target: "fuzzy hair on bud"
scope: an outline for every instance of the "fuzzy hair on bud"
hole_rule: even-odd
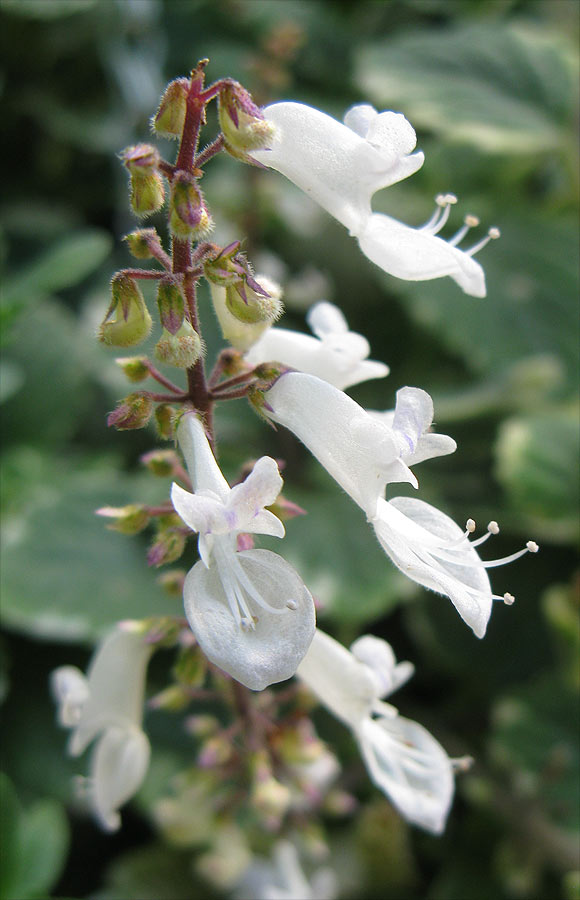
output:
[[[109,413],[106,424],[110,427],[114,427],[118,430],[127,430],[138,429],[146,426],[150,420],[153,410],[153,404],[150,398],[145,394],[137,392],[129,395],[122,401],[113,412]]]
[[[161,240],[155,228],[147,228],[145,229],[139,229],[127,234],[124,238],[132,255],[137,259],[150,259],[155,255],[151,249],[157,249],[162,250]]]
[[[190,79],[178,78],[168,84],[161,98],[158,109],[151,121],[151,127],[158,134],[170,139],[176,139],[182,134],[187,110],[187,97],[190,87]]]
[[[158,360],[168,365],[184,369],[192,368],[204,353],[204,346],[200,337],[188,321],[184,320],[181,326],[175,334],[171,334],[168,330],[164,329],[162,335],[155,348],[155,355]]]
[[[170,276],[161,280],[158,288],[157,301],[161,325],[166,330],[173,336],[180,330],[184,320],[185,299],[179,284],[174,280],[175,276]]]
[[[134,357],[122,357],[116,359],[115,361],[129,381],[136,383],[140,382],[147,378],[149,374],[149,370],[145,363],[147,358],[143,356],[136,356]]]
[[[192,176],[183,171],[178,171],[173,178],[171,186],[170,214],[169,221],[171,231],[174,236],[181,240],[193,239],[198,240],[207,237],[213,228],[213,222],[208,211],[201,191]]]
[[[118,273],[111,282],[112,299],[104,319],[99,329],[98,337],[101,342],[110,346],[129,347],[140,343],[148,337],[152,326],[152,320],[145,303],[144,298],[136,281],[125,273]]]
[[[262,150],[269,147],[274,137],[275,129],[272,123],[267,120],[253,101],[249,93],[237,82],[230,82],[224,86],[218,97],[218,114],[220,126],[224,137],[225,149],[234,157],[243,161],[249,161],[248,152],[254,150]]]

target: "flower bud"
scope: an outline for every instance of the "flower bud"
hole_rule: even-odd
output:
[[[145,507],[139,504],[133,504],[122,507],[103,507],[96,510],[96,514],[101,516],[110,518],[115,520],[106,527],[111,530],[115,530],[127,535],[133,535],[142,531],[150,523],[150,517]]]
[[[196,737],[205,738],[212,736],[220,729],[220,723],[216,717],[208,714],[198,714],[188,717],[185,723],[185,728],[188,733]]]
[[[177,414],[176,409],[169,404],[163,403],[157,405],[154,414],[154,419],[157,432],[162,439],[169,440],[173,440],[175,435],[175,421]]]
[[[186,538],[181,521],[177,515],[171,514],[159,518],[157,535],[147,554],[148,565],[158,567],[164,564],[176,562],[181,556],[185,548]]]
[[[283,309],[280,299],[281,289],[277,284],[269,279],[262,276],[260,283],[254,281],[254,286],[250,286],[247,280],[226,287],[226,307],[231,314],[242,323],[253,325],[257,324],[269,326],[281,316]]]
[[[243,161],[248,161],[248,151],[268,148],[272,143],[275,132],[274,126],[265,118],[260,110],[253,101],[249,93],[238,82],[230,82],[223,87],[218,96],[218,112],[220,127],[224,137],[225,148],[232,156]]]
[[[227,762],[231,757],[233,748],[230,742],[220,735],[217,735],[206,740],[203,745],[197,759],[197,764],[202,768],[214,768]]]
[[[190,87],[190,81],[185,78],[179,78],[168,84],[162,97],[157,111],[151,122],[152,129],[157,133],[173,140],[182,134],[187,108],[187,97]]]
[[[182,240],[191,239],[198,240],[207,237],[214,226],[204,201],[202,193],[195,182],[194,178],[184,171],[178,171],[173,178],[171,186],[170,214],[169,221],[171,231],[175,237]]]
[[[137,383],[142,381],[149,376],[149,370],[145,363],[147,357],[143,356],[137,356],[133,357],[124,357],[115,359],[116,364],[122,369],[123,373],[129,381]]]
[[[249,349],[274,322],[282,314],[281,287],[266,276],[258,276],[258,280],[251,279],[259,291],[248,285],[247,278],[225,287],[210,282],[210,290],[214,309],[224,337],[237,349],[243,352]]]
[[[226,247],[221,249],[216,255],[206,257],[204,263],[204,273],[206,278],[211,282],[218,285],[226,286],[236,282],[244,274],[251,271],[249,268],[249,264],[243,255],[239,253],[241,244],[240,241],[235,241]],[[218,249],[216,246],[216,253]]]
[[[149,335],[152,325],[152,320],[147,308],[144,298],[135,279],[124,273],[118,273],[111,281],[112,297],[110,305],[98,333],[99,340],[106,345],[124,347],[133,346],[141,342]]]
[[[169,571],[165,572],[158,576],[157,581],[170,597],[181,597],[183,593],[183,588],[186,571],[183,569],[174,569]]]
[[[137,429],[147,426],[153,410],[153,404],[150,398],[146,395],[142,393],[134,393],[128,395],[124,400],[120,402],[116,409],[107,416],[107,426],[114,427],[118,430],[126,430]]]
[[[170,334],[175,335],[181,327],[184,319],[185,299],[180,284],[174,280],[175,276],[169,276],[160,280],[158,288],[157,301],[160,319],[162,327],[167,330]]]
[[[160,159],[157,149],[152,145],[142,143],[127,148],[120,154],[124,165],[131,174],[149,175],[154,173],[157,169]]]
[[[144,454],[140,458],[140,462],[148,468],[154,475],[164,477],[175,475],[177,469],[180,465],[177,455],[174,450],[157,450],[157,449]]]
[[[156,212],[163,206],[165,199],[165,192],[162,177],[157,173],[149,175],[132,174],[130,184],[130,197],[131,207],[133,211],[137,216],[144,217],[152,214]]]
[[[268,510],[274,514],[278,518],[284,522],[302,515],[307,515],[307,511],[295,503],[287,499],[281,494],[279,494],[274,503],[269,506]]]
[[[264,817],[266,827],[274,829],[278,827],[281,819],[289,808],[291,797],[289,788],[282,784],[274,778],[267,754],[263,751],[257,751],[250,762],[253,778],[253,783],[250,797],[250,801],[255,809]]]
[[[162,335],[155,348],[155,355],[158,360],[168,365],[183,369],[192,368],[203,354],[204,348],[202,340],[188,321],[184,320],[182,326],[174,336],[164,329]]]
[[[162,251],[163,250],[160,238],[155,228],[146,228],[144,229],[138,229],[124,236],[124,238],[132,255],[137,259],[149,259],[155,256],[154,250]]]
[[[188,690],[182,685],[171,685],[149,699],[148,705],[154,709],[159,709],[171,712],[179,712],[186,708],[191,702],[191,696]]]
[[[173,669],[173,674],[177,682],[184,686],[191,688],[200,687],[204,681],[207,669],[206,660],[197,647],[186,647],[181,650]]]

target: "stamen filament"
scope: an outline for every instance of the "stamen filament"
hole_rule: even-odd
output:
[[[479,225],[479,220],[476,216],[470,215],[466,215],[463,226],[447,241],[451,246],[455,246],[460,243],[470,229]]]
[[[497,228],[490,228],[486,237],[485,237],[471,248],[464,252],[469,256],[473,256],[481,250],[490,240],[494,240],[500,238],[500,230]]]

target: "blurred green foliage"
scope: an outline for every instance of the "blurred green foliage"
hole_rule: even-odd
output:
[[[9,900],[46,896],[59,877],[69,838],[61,804],[75,767],[64,758],[65,740],[53,724],[46,679],[52,666],[86,660],[86,647],[116,619],[180,612],[180,600],[164,594],[145,564],[146,541],[110,532],[92,513],[100,505],[164,501],[169,483],[145,478],[136,459],[159,442],[152,430],[129,434],[107,433],[104,417],[126,390],[112,353],[96,346],[93,333],[108,304],[108,279],[129,258],[119,238],[132,228],[125,179],[115,153],[148,135],[148,121],[165,83],[208,55],[209,77],[236,76],[262,101],[297,98],[338,116],[355,101],[403,111],[415,125],[426,164],[412,179],[375,196],[375,207],[416,225],[428,218],[435,193],[451,190],[459,196],[458,208],[502,229],[502,238],[480,254],[489,282],[486,301],[464,297],[449,279],[417,284],[396,282],[366,261],[344,231],[281,177],[220,158],[209,169],[203,185],[217,223],[216,241],[243,238],[259,270],[269,266],[287,283],[288,326],[303,328],[303,313],[322,285],[356,329],[371,339],[372,355],[392,366],[389,381],[362,385],[352,393],[365,406],[386,410],[399,386],[413,383],[433,393],[438,426],[458,439],[458,453],[420,467],[421,494],[460,520],[501,521],[494,555],[501,556],[531,536],[542,542],[541,555],[492,574],[495,590],[516,593],[516,607],[495,610],[485,642],[476,642],[444,601],[417,589],[393,572],[360,516],[289,436],[264,429],[240,400],[217,412],[223,468],[233,478],[244,458],[265,452],[287,459],[285,493],[310,513],[288,524],[287,551],[323,604],[320,622],[346,640],[367,629],[388,638],[399,657],[413,659],[418,673],[403,695],[404,714],[422,720],[453,754],[473,753],[477,767],[458,781],[458,800],[441,841],[408,829],[374,791],[362,818],[329,829],[335,865],[348,858],[358,877],[348,896],[392,898],[535,900],[575,896],[578,833],[577,794],[578,609],[574,574],[578,501],[577,318],[578,173],[576,140],[578,4],[573,0],[219,0],[1,0],[5,144],[12,152],[5,169],[0,254],[6,269],[0,310],[3,350],[0,366],[3,433],[3,617],[4,767],[14,783],[2,781],[6,833],[2,896]],[[153,841],[147,821],[152,802],[145,793],[139,811],[116,838],[100,838],[72,806],[73,850],[55,895],[171,898],[207,896],[207,887],[193,881],[190,853]],[[166,732],[152,715],[154,745],[172,748],[174,772],[192,758],[193,745]],[[348,766],[360,765],[345,736],[322,719],[320,730],[339,742]],[[206,303],[201,313],[210,356],[219,346],[218,332]],[[378,856],[389,847],[397,847],[397,865],[380,866]]]

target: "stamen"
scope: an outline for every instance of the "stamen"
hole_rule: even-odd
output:
[[[248,619],[247,617],[243,617],[240,621],[240,626],[242,630],[246,632],[251,631],[255,629],[255,625],[254,624],[253,619]]]
[[[298,608],[298,604],[296,600],[291,599],[287,601],[286,606],[289,610],[295,610]]]
[[[440,194],[436,196],[435,201],[438,207],[428,221],[422,226],[418,230],[426,231],[432,234],[437,234],[443,227],[447,221],[450,211],[450,206],[457,202],[457,198],[452,194]]]
[[[539,545],[534,541],[528,541],[526,544],[526,548],[529,552],[533,553],[537,553],[539,550]]]
[[[515,597],[511,594],[508,592],[506,592],[503,597],[503,600],[504,604],[509,606],[513,605],[515,601]]]
[[[476,527],[476,521],[471,518],[469,518],[466,523],[466,532],[468,533],[472,533],[475,531]]]
[[[465,252],[468,256],[472,256],[479,252],[490,240],[494,240],[499,238],[501,234],[500,229],[493,227],[488,230],[487,236],[480,241],[471,248]]]
[[[478,539],[471,542],[471,546],[474,547],[480,546],[482,544],[487,541],[490,536],[499,534],[500,529],[498,523],[492,520],[487,527],[487,533]]]
[[[476,544],[469,541],[469,535],[473,533],[476,528],[476,522],[471,518],[466,521],[465,531],[460,538],[441,545],[444,549],[456,549],[461,545],[468,543],[472,546]]]
[[[465,216],[463,225],[447,242],[452,246],[456,246],[465,236],[470,229],[479,225],[480,221],[477,217],[470,214]]]

